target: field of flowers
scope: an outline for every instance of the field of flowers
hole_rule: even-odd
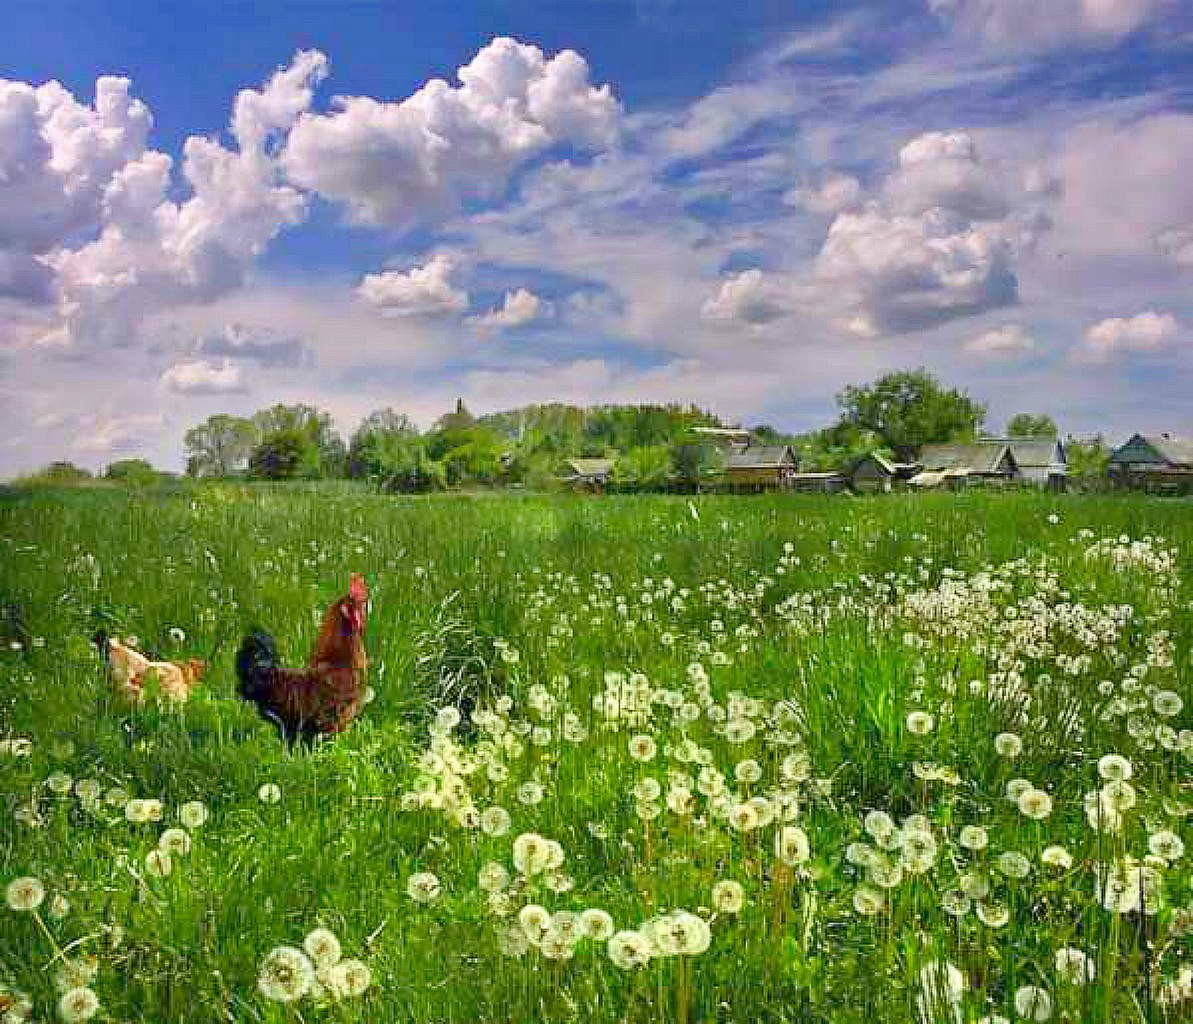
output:
[[[699,498],[378,497],[342,488],[214,488],[178,493],[79,492],[7,496],[0,516],[0,1021],[454,1021],[1127,1022],[1193,1020],[1193,505],[1172,501],[1015,495]],[[304,661],[326,604],[345,591],[350,570],[365,573],[373,594],[368,639],[372,699],[351,731],[311,752],[288,753],[272,729],[236,698],[232,656],[247,627],[270,629],[290,665]],[[164,657],[213,659],[207,678],[189,704],[127,708],[114,693],[90,638],[100,625]]]

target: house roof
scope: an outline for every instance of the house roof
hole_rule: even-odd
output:
[[[566,461],[565,465],[571,468],[575,476],[582,477],[605,476],[612,472],[615,460],[607,458],[573,458]]]
[[[728,454],[727,469],[746,469],[775,468],[785,465],[792,465],[797,461],[790,445],[757,445],[737,451],[733,451]]]
[[[1018,465],[1008,444],[1001,441],[927,445],[922,449],[920,462],[925,472],[966,469],[977,474],[990,474],[999,472],[999,467],[1005,456],[1009,456],[1012,466]]]
[[[1004,444],[1009,447],[1017,465],[1022,468],[1044,468],[1065,463],[1064,448],[1055,437],[1011,437],[983,439],[983,443]]]
[[[1172,465],[1193,466],[1193,439],[1178,438],[1168,434],[1144,436],[1144,440]]]

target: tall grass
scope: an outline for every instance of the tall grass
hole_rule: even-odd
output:
[[[1145,498],[1002,495],[701,498],[380,497],[345,487],[210,487],[189,492],[42,491],[9,495],[0,506],[0,735],[0,882],[35,875],[51,894],[36,916],[0,908],[0,985],[29,994],[38,1020],[54,1017],[62,965],[95,956],[92,986],[112,1020],[619,1020],[962,1021],[1016,1017],[1016,995],[1035,985],[1049,997],[1051,1019],[1113,1022],[1189,1019],[1193,1002],[1177,999],[1193,906],[1188,853],[1165,861],[1154,913],[1107,910],[1102,892],[1113,864],[1143,863],[1151,836],[1171,831],[1193,851],[1190,753],[1155,743],[1156,724],[1189,730],[1193,577],[1193,505]],[[232,659],[241,634],[258,625],[273,633],[288,664],[304,662],[325,605],[345,591],[350,571],[366,574],[374,600],[368,642],[375,699],[348,733],[310,753],[287,753],[272,729],[236,698]],[[618,967],[603,941],[545,942],[506,956],[518,908],[535,901],[551,912],[603,908],[621,931],[651,930],[651,920],[681,909],[708,924],[709,948],[692,953],[659,948],[645,967]],[[277,1005],[256,989],[264,955],[323,925],[372,969],[373,986],[358,999]],[[186,706],[129,708],[115,695],[89,639],[97,628],[135,637],[154,656],[211,658],[208,679]],[[864,823],[875,809],[927,830],[938,852],[930,866],[885,891],[877,913],[857,909],[870,869],[847,856],[851,844],[880,845]],[[722,776],[735,806],[764,795],[808,836],[809,857],[775,854],[781,822],[741,830],[699,792],[689,813],[668,805],[702,767],[679,755],[686,738]],[[1130,759],[1137,802],[1116,832],[1092,827],[1082,800],[1101,786],[1098,759],[1114,752]],[[941,625],[910,609],[986,572],[1001,580],[987,624],[952,606]],[[168,877],[153,877],[144,860],[185,803],[198,799],[211,811]],[[1170,718],[1109,715],[1102,680],[1120,687],[1143,664],[1139,694],[1177,693],[1186,706]],[[1100,539],[1124,537],[1178,552],[1168,575],[1086,553]],[[521,832],[557,840],[567,856],[557,878],[518,872],[510,845]],[[655,692],[644,715],[626,718],[594,708],[593,698],[638,672]],[[1067,631],[1074,604],[1106,616],[1111,605],[1132,608],[1115,637],[1083,642]],[[105,793],[162,800],[161,823],[129,823],[121,799],[80,800],[78,782],[95,779]],[[1009,604],[1052,624],[1044,647],[1014,638],[996,624]],[[523,753],[489,755],[485,713],[502,694],[514,700],[493,728],[519,731]],[[1034,821],[1005,796],[1015,778],[1049,794],[1052,814]],[[492,835],[460,818],[467,806],[503,806],[514,820],[508,835]],[[513,874],[504,917],[476,881],[489,860]],[[989,911],[947,912],[951,892],[987,880]],[[1055,956],[1067,948],[1085,952],[1095,971],[1081,986],[1065,980]],[[712,885],[727,878],[744,887],[740,913],[715,907]],[[757,736],[735,744],[710,706],[757,724]],[[424,904],[406,892],[415,872],[433,872],[442,892]],[[996,859],[1010,850],[1028,858],[1028,877],[1006,876]],[[971,851],[958,840],[963,825],[986,827],[989,848]],[[996,754],[993,738],[1010,731],[1024,744],[1014,759]],[[658,743],[653,760],[634,760],[627,745],[642,734]],[[1047,846],[1064,845],[1074,865],[1054,870],[1040,857]],[[480,718],[451,729],[445,705]],[[634,793],[647,776],[660,783],[657,801]],[[542,802],[521,802],[518,786],[540,784]],[[915,710],[934,716],[930,732],[909,728]],[[667,697],[702,711],[681,723]],[[505,764],[509,779],[488,778],[488,757]],[[467,798],[427,798],[460,782]],[[1004,694],[1007,672],[1024,679],[1025,690]],[[279,786],[278,803],[258,797],[263,783]],[[49,913],[54,895],[70,903],[59,917]]]

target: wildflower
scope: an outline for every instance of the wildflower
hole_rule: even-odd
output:
[[[42,883],[37,877],[27,876],[18,878],[8,884],[5,894],[6,902],[11,910],[19,912],[33,912],[42,904],[46,894]]]
[[[1035,788],[1029,780],[1020,778],[1010,780],[1006,785],[1005,790],[1006,799],[1010,802],[1017,804],[1021,796],[1025,793],[1030,791]]]
[[[1041,854],[1041,860],[1045,865],[1063,870],[1067,870],[1072,867],[1073,861],[1072,855],[1063,847],[1058,845],[1053,845],[1046,848]]]
[[[69,900],[61,894],[57,894],[50,900],[48,911],[50,917],[56,920],[61,920],[65,918],[69,912],[70,908]]]
[[[525,782],[518,788],[517,795],[518,800],[525,805],[536,805],[541,802],[544,796],[544,789],[539,783],[532,781]]]
[[[494,861],[488,861],[480,870],[478,874],[478,885],[484,891],[492,893],[505,889],[509,885],[510,875],[504,865]]]
[[[761,767],[756,760],[748,759],[740,762],[735,766],[734,775],[738,782],[745,784],[752,784],[758,782],[762,775],[762,771]]]
[[[163,853],[184,856],[190,852],[191,846],[191,838],[188,832],[180,828],[170,828],[165,830],[159,838],[158,847]]]
[[[500,806],[493,806],[486,809],[480,816],[480,827],[485,834],[495,838],[507,834],[512,824],[510,813]]]
[[[996,753],[1005,758],[1012,759],[1019,756],[1023,749],[1023,742],[1015,733],[1003,732],[995,737],[994,745]]]
[[[1156,713],[1164,717],[1174,717],[1180,713],[1183,707],[1183,700],[1178,694],[1172,691],[1165,690],[1156,693],[1152,699],[1152,706]]]
[[[651,942],[640,931],[619,931],[609,939],[607,947],[610,960],[619,968],[627,970],[648,965],[652,955]]]
[[[1169,830],[1163,830],[1150,835],[1148,842],[1149,851],[1155,856],[1160,857],[1169,862],[1177,860],[1183,855],[1185,847],[1183,842],[1177,834]]]
[[[638,781],[635,785],[634,790],[634,795],[638,801],[647,802],[655,801],[661,796],[662,788],[658,780],[650,776],[646,776]]]
[[[63,772],[54,772],[46,778],[46,786],[53,792],[58,795],[65,795],[69,793],[73,785],[73,780],[70,775]]]
[[[614,934],[614,923],[612,917],[604,910],[597,908],[590,908],[581,912],[579,916],[579,931],[586,937],[595,941],[606,941]]]
[[[1020,879],[1027,877],[1031,870],[1031,864],[1027,857],[1017,851],[1007,851],[999,855],[996,862],[999,871],[1009,878]]]
[[[407,889],[408,894],[416,903],[427,904],[434,902],[439,896],[441,892],[441,885],[437,876],[430,872],[417,872],[408,878]]]
[[[1052,999],[1045,990],[1037,986],[1028,985],[1020,987],[1015,993],[1014,1000],[1016,1015],[1029,1021],[1040,1022],[1047,1021],[1052,1016],[1053,1008]]]
[[[258,796],[261,802],[268,804],[277,804],[281,799],[282,794],[280,787],[274,783],[265,783],[258,789]]]
[[[1067,947],[1058,950],[1055,955],[1055,963],[1057,975],[1062,980],[1071,984],[1081,985],[1095,978],[1095,966],[1093,961],[1087,957],[1084,952],[1075,948]]]
[[[258,988],[266,998],[277,1002],[288,1003],[296,1001],[310,990],[315,980],[315,973],[312,963],[302,951],[292,947],[280,946],[273,949],[262,962],[258,978]]]
[[[330,986],[337,996],[351,998],[363,995],[371,985],[372,978],[370,968],[358,959],[347,959],[334,964],[329,973]]]
[[[540,905],[534,904],[528,904],[519,911],[518,920],[527,937],[532,944],[537,946],[541,941],[542,937],[552,925],[552,919],[550,913]]]
[[[523,956],[529,948],[530,944],[524,929],[519,924],[511,924],[498,930],[498,948],[503,955],[515,958]]]
[[[970,897],[957,888],[945,892],[941,898],[941,907],[949,914],[955,917],[964,917],[969,911],[972,905]]]
[[[876,810],[868,813],[864,820],[864,828],[873,838],[878,839],[895,834],[895,823],[886,812]]]
[[[513,846],[513,860],[515,868],[522,874],[528,876],[542,873],[550,866],[551,852],[547,839],[535,833],[524,833],[515,840]]]
[[[1052,799],[1046,792],[1033,788],[1022,793],[1018,800],[1019,811],[1027,817],[1037,820],[1041,820],[1049,816],[1052,810]]]
[[[810,857],[810,845],[806,832],[797,826],[789,825],[780,829],[776,835],[775,842],[775,854],[778,859],[791,867],[807,861]]]
[[[98,997],[94,991],[88,987],[77,987],[69,990],[62,995],[58,1004],[59,1015],[66,1024],[70,1024],[91,1019],[99,1011],[100,1005]]]
[[[55,975],[55,984],[61,993],[72,989],[89,987],[95,979],[98,973],[98,959],[94,956],[85,956],[74,958],[66,958]]]
[[[740,912],[744,904],[744,890],[740,883],[733,880],[720,880],[713,886],[712,895],[712,906],[718,913],[736,914]]]
[[[642,762],[653,760],[657,752],[657,745],[654,739],[647,735],[636,735],[629,740],[629,752],[631,757],[636,760]]]
[[[988,836],[985,827],[974,825],[968,825],[961,828],[958,839],[961,846],[975,852],[985,849],[988,843]]]
[[[341,945],[335,934],[326,928],[315,928],[304,938],[303,948],[318,968],[329,967],[338,963],[341,957]]]
[[[145,858],[145,866],[146,872],[150,877],[164,878],[169,876],[174,868],[170,855],[157,848],[149,852]]]
[[[935,725],[935,719],[931,714],[921,711],[913,711],[907,717],[906,724],[909,732],[915,735],[925,735],[931,732]]]
[[[1131,778],[1133,771],[1130,761],[1118,754],[1107,754],[1098,761],[1098,770],[1103,779],[1107,781],[1124,781]]]
[[[208,820],[209,814],[207,807],[202,801],[196,800],[185,803],[179,808],[178,816],[181,823],[186,829],[194,830],[200,827]]]

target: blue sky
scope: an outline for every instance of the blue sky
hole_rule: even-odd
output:
[[[991,428],[1018,411],[1050,411],[1072,433],[1193,432],[1193,188],[1193,14],[1178,0],[902,0],[879,3],[715,3],[710,0],[399,5],[308,1],[301,4],[15,4],[0,44],[0,476],[63,456],[93,466],[134,454],[179,467],[185,429],[216,411],[248,412],[276,401],[305,401],[331,410],[345,434],[372,408],[394,405],[426,426],[459,396],[482,412],[534,401],[695,401],[733,419],[807,430],[830,422],[838,389],[897,367],[925,365],[989,403]]]

